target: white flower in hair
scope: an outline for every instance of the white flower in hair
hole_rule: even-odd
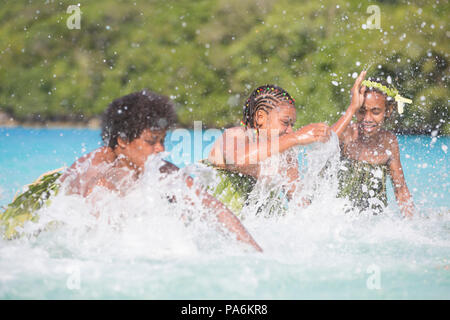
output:
[[[397,94],[394,99],[395,99],[396,103],[397,101],[398,111],[401,115],[402,114],[404,109],[404,104],[406,103],[411,104],[413,100],[405,98]]]

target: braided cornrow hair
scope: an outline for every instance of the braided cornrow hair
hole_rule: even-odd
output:
[[[275,85],[270,85],[268,84],[257,88],[252,92],[250,96],[246,101],[243,108],[243,119],[241,124],[246,126],[250,128],[254,128],[254,120],[256,113],[259,109],[262,109],[268,113],[275,105],[283,101],[287,101],[295,107],[295,100],[291,97],[287,91],[282,88]]]

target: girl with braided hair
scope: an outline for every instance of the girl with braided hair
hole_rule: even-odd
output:
[[[331,128],[339,137],[342,158],[344,167],[339,173],[340,192],[337,196],[349,198],[355,208],[361,211],[368,210],[375,214],[381,213],[387,204],[386,185],[386,176],[390,174],[397,202],[403,215],[408,217],[413,215],[414,207],[410,193],[406,184],[400,159],[399,145],[395,134],[384,129],[383,125],[393,112],[396,106],[401,114],[403,110],[403,103],[409,103],[413,101],[401,97],[396,90],[380,79],[374,79],[364,80],[367,71],[362,71],[351,91],[352,95],[351,103],[346,112]],[[356,123],[350,123],[353,115],[356,115]]]
[[[264,85],[255,89],[245,103],[243,110],[243,118],[240,126],[226,129],[221,137],[216,140],[208,158],[208,164],[214,167],[221,175],[221,181],[215,190],[214,195],[232,209],[236,214],[240,212],[256,182],[261,175],[262,163],[273,155],[280,154],[295,146],[310,144],[316,142],[326,142],[330,136],[330,129],[326,124],[320,123],[310,124],[295,131],[293,127],[296,121],[296,115],[295,100],[283,89],[275,85]],[[299,178],[297,158],[288,156],[287,165],[272,173],[273,177],[281,172],[288,177],[287,185]],[[291,187],[287,192],[288,200],[295,187]]]

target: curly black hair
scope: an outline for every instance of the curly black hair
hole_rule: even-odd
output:
[[[132,93],[121,97],[111,102],[105,111],[102,118],[102,130],[101,134],[104,144],[114,149],[117,145],[117,138],[119,137],[125,141],[130,142],[139,137],[145,129],[158,130],[166,130],[173,126],[176,121],[176,115],[173,103],[167,96],[157,94],[145,89],[144,90]]]
[[[287,91],[282,88],[274,85],[267,84],[259,87],[254,90],[246,101],[243,108],[243,123],[250,128],[254,128],[254,119],[256,112],[260,109],[267,111],[274,108],[274,103],[279,103],[284,100],[290,103],[295,107],[295,100],[291,97]]]

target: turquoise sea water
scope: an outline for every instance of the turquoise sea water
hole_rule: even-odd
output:
[[[79,129],[36,129],[14,128],[0,128],[0,205],[4,205],[10,202],[16,192],[24,185],[32,182],[43,173],[64,166],[69,166],[79,157],[97,148],[102,144],[99,130]],[[442,207],[450,209],[450,198],[448,194],[450,183],[449,173],[450,165],[447,149],[450,144],[450,137],[440,137],[434,139],[430,136],[398,136],[401,153],[401,160],[408,186],[416,203],[425,203],[428,208]],[[191,145],[181,151],[180,137],[175,138],[168,134],[166,138],[166,150],[174,154],[166,159],[181,167],[206,157],[210,151],[212,140],[199,133],[196,138],[190,130]],[[393,195],[391,187],[389,193],[391,200]],[[181,152],[189,149],[190,147],[191,152]]]
[[[273,219],[246,219],[243,223],[265,251],[261,255],[231,242],[218,242],[206,231],[197,231],[179,226],[176,221],[165,220],[163,214],[152,220],[151,214],[136,222],[128,224],[122,234],[100,233],[84,233],[77,229],[42,233],[39,237],[14,241],[0,240],[0,299],[92,299],[364,299],[450,299],[450,207],[447,147],[450,143],[450,137],[410,136],[399,136],[401,158],[407,183],[419,213],[412,221],[405,221],[396,214],[392,188],[388,189],[393,214],[384,216],[352,217],[342,215],[333,199],[318,201],[299,214]],[[46,171],[70,164],[78,157],[98,147],[101,143],[98,130],[0,128],[0,206],[10,202],[16,191]],[[166,136],[166,148],[173,153],[168,159],[181,167],[205,157],[211,146],[210,134],[187,132],[193,140],[181,148],[179,136]],[[81,210],[70,203],[59,203],[59,211]],[[165,209],[143,201],[144,209],[164,211]],[[111,210],[122,205],[112,203]],[[141,203],[137,202],[136,207],[129,210],[138,210]]]

